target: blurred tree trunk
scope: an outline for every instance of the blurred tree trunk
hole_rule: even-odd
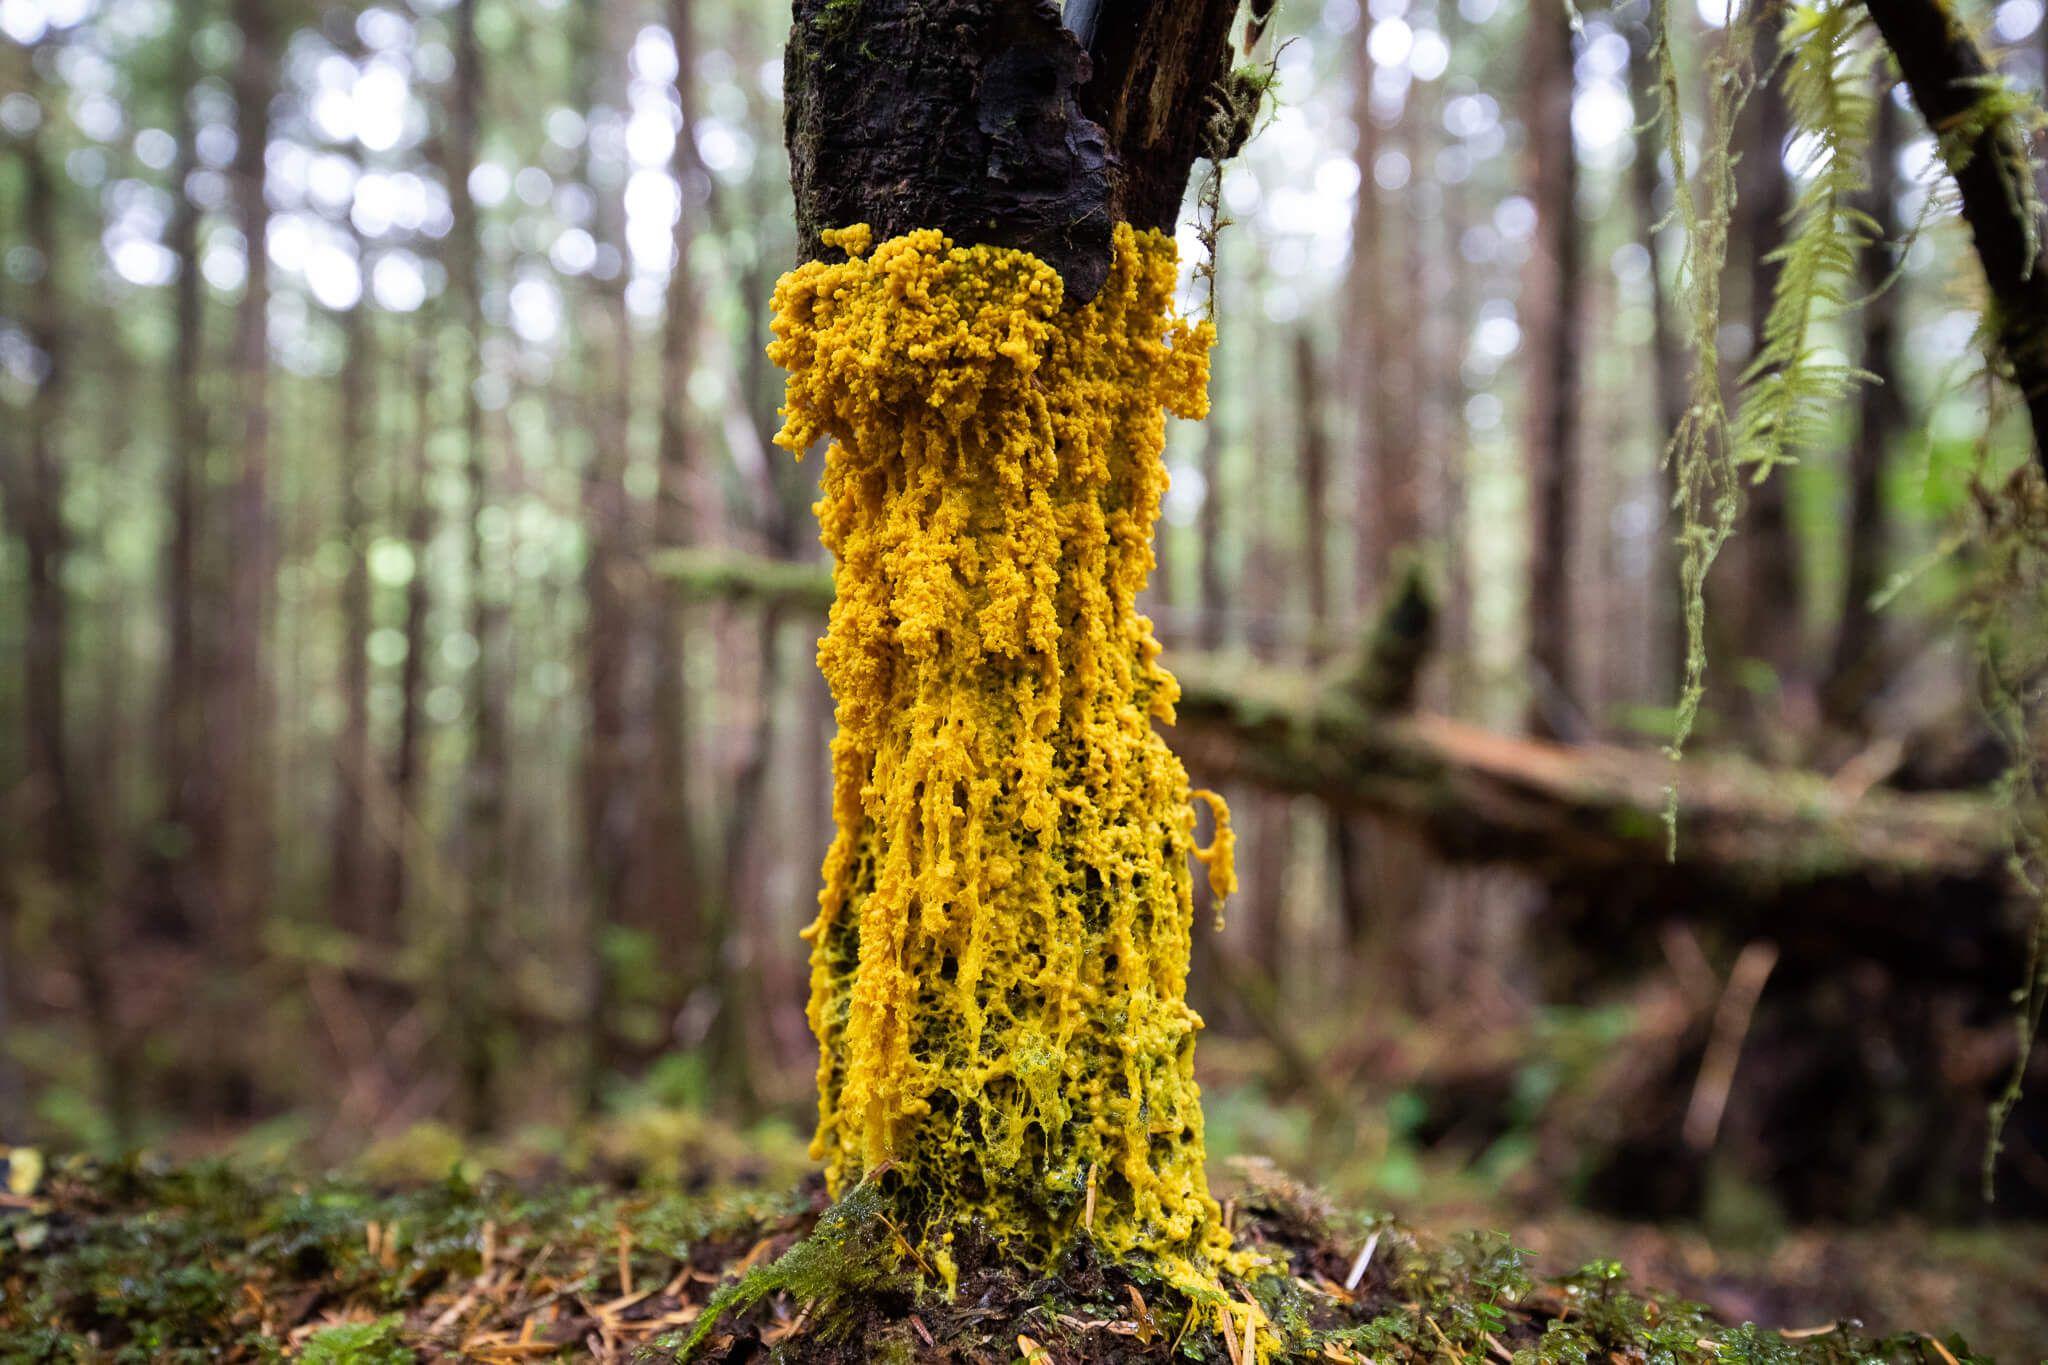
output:
[[[650,914],[656,927],[656,943],[673,992],[665,1004],[678,1004],[711,964],[698,955],[708,948],[689,795],[690,703],[686,672],[687,609],[679,585],[667,579],[656,584],[647,604],[646,626],[651,636],[653,726],[647,825]],[[689,545],[697,539],[696,482],[699,476],[695,434],[689,419],[689,384],[696,367],[701,308],[692,269],[698,214],[711,193],[709,179],[697,156],[696,59],[693,0],[670,0],[667,17],[678,60],[675,87],[680,119],[670,168],[681,190],[663,324],[653,536],[659,550]]]
[[[1204,494],[1197,515],[1197,642],[1206,651],[1220,650],[1230,634],[1228,588],[1224,541],[1226,531],[1222,460],[1224,441],[1220,421],[1213,416],[1199,431],[1198,467]],[[1225,374],[1220,351],[1211,357],[1210,394],[1220,392]]]
[[[482,375],[481,232],[469,183],[477,161],[478,111],[483,77],[476,28],[477,0],[456,0],[453,12],[454,73],[442,154],[453,222],[448,238],[449,274],[461,360],[456,368],[469,505],[465,527],[469,585],[469,629],[476,651],[469,678],[471,735],[465,784],[463,827],[466,890],[456,931],[451,976],[460,1115],[473,1131],[491,1127],[497,1114],[492,956],[492,931],[505,901],[507,734],[498,674],[502,666],[504,612],[485,539],[493,492],[478,387]]]
[[[1298,427],[1297,444],[1304,588],[1309,630],[1302,650],[1309,663],[1317,662],[1326,650],[1330,628],[1331,598],[1329,576],[1329,453],[1325,419],[1325,399],[1322,367],[1317,356],[1313,331],[1308,325],[1297,325],[1293,330],[1292,357]]]
[[[111,949],[119,928],[109,922],[111,903],[103,894],[87,799],[70,740],[70,602],[65,578],[72,537],[65,519],[66,460],[60,429],[71,393],[71,342],[63,312],[64,227],[60,225],[59,180],[39,127],[17,139],[17,157],[22,183],[22,242],[38,261],[40,277],[19,311],[41,364],[21,432],[9,434],[4,461],[0,461],[0,498],[22,544],[24,641],[20,658],[24,765],[22,817],[34,840],[27,864],[0,894],[9,901],[39,899],[75,974],[102,1106],[120,1143],[133,1134],[133,1059],[118,1016]],[[52,92],[44,91],[45,109],[53,109]],[[12,948],[11,931],[0,948]]]
[[[710,1043],[714,1065],[720,1069],[726,1087],[752,1113],[766,1100],[762,1087],[766,1046],[774,1040],[762,1030],[770,993],[764,976],[772,959],[784,958],[761,930],[773,913],[765,899],[772,819],[767,807],[782,665],[778,645],[781,613],[771,605],[756,616],[752,699],[740,714],[751,716],[739,766],[731,782],[729,816],[724,829],[722,904],[725,917],[714,948],[719,979]],[[800,998],[802,986],[790,981],[789,988]]]
[[[1254,791],[1234,798],[1244,826],[1238,855],[1243,871],[1239,910],[1249,959],[1263,982],[1276,985],[1282,981],[1287,959],[1286,875],[1292,843],[1293,805],[1286,796]],[[1283,632],[1286,611],[1293,600],[1279,522],[1294,510],[1276,478],[1252,480],[1242,505],[1247,544],[1237,603],[1245,618],[1244,643],[1253,659],[1265,666],[1281,664],[1288,642]],[[1271,350],[1267,337],[1270,326],[1263,317],[1246,316],[1243,324],[1246,362],[1253,392],[1265,389]],[[1296,413],[1297,423],[1307,423],[1308,409]]]
[[[216,914],[208,954],[215,972],[216,1048],[212,1061],[222,1088],[219,1112],[239,1117],[252,1113],[256,1097],[247,1014],[271,887],[273,695],[271,691],[269,639],[277,560],[277,532],[271,506],[272,449],[269,350],[270,265],[266,248],[270,214],[265,189],[265,159],[270,137],[270,104],[278,84],[276,9],[264,0],[236,0],[231,13],[242,40],[231,82],[235,100],[236,148],[231,171],[233,213],[243,242],[244,280],[235,313],[230,390],[242,424],[228,529],[232,542],[225,602],[222,684],[211,690],[216,709],[207,729],[223,758],[219,839],[209,841],[210,895]]]
[[[1579,481],[1579,413],[1582,333],[1580,305],[1583,235],[1575,215],[1577,172],[1571,117],[1574,88],[1573,37],[1569,14],[1562,0],[1536,0],[1528,10],[1523,42],[1527,185],[1538,218],[1522,291],[1522,353],[1526,357],[1524,399],[1530,521],[1528,628],[1532,731],[1546,737],[1574,739],[1584,731],[1574,646],[1577,637],[1571,552],[1576,536],[1573,518]]]
[[[1355,158],[1360,179],[1355,204],[1347,285],[1347,311],[1357,359],[1350,391],[1358,456],[1354,621],[1367,621],[1390,580],[1396,553],[1422,537],[1420,482],[1407,416],[1417,400],[1411,385],[1414,348],[1413,328],[1394,325],[1406,294],[1388,274],[1390,214],[1376,176],[1385,138],[1372,106],[1376,67],[1367,49],[1368,22],[1361,20],[1353,50],[1353,114],[1358,139]],[[1413,885],[1389,830],[1370,819],[1344,813],[1331,820],[1330,831],[1346,942],[1354,954],[1364,955],[1382,909],[1405,904]]]
[[[1654,500],[1655,530],[1652,534],[1649,589],[1648,696],[1661,699],[1673,695],[1683,652],[1682,602],[1676,545],[1667,525],[1675,490],[1662,455],[1687,407],[1685,360],[1672,323],[1671,304],[1666,292],[1667,256],[1659,226],[1664,215],[1658,201],[1662,179],[1662,129],[1652,121],[1657,104],[1656,75],[1651,58],[1652,33],[1646,16],[1627,25],[1631,95],[1637,121],[1628,187],[1648,265],[1651,358],[1651,419],[1654,424],[1654,462],[1649,476]]]
[[[1413,485],[1410,452],[1401,450],[1395,406],[1413,400],[1399,389],[1393,374],[1395,329],[1386,325],[1389,299],[1386,257],[1387,214],[1375,170],[1382,151],[1382,131],[1371,104],[1376,67],[1365,46],[1369,23],[1361,17],[1353,50],[1353,117],[1357,132],[1355,156],[1359,180],[1352,227],[1352,245],[1346,283],[1346,310],[1354,364],[1349,387],[1358,457],[1355,604],[1359,621],[1369,617],[1371,605],[1384,586],[1392,552],[1414,533],[1416,519],[1406,498]]]
[[[1760,484],[1746,482],[1747,504],[1741,533],[1728,543],[1733,564],[1714,612],[1725,612],[1735,641],[1732,657],[1766,664],[1779,695],[1779,704],[1760,710],[1755,702],[1730,696],[1727,714],[1744,718],[1752,739],[1762,739],[1792,718],[1781,709],[1805,690],[1804,616],[1798,542],[1791,518],[1789,469],[1779,469]],[[1792,194],[1782,158],[1791,132],[1790,113],[1775,77],[1780,55],[1777,37],[1776,4],[1757,27],[1755,66],[1760,78],[1745,107],[1747,134],[1737,169],[1737,196],[1729,259],[1747,272],[1747,316],[1750,344],[1744,367],[1760,348],[1781,267],[1770,257],[1782,242]],[[1724,678],[1739,678],[1739,670],[1718,670]]]
[[[200,212],[186,188],[199,163],[191,100],[200,75],[192,47],[203,18],[204,0],[180,0],[173,43],[173,131],[177,148],[171,171],[172,210],[165,239],[179,266],[174,286],[174,340],[170,357],[166,504],[171,522],[163,554],[163,607],[166,643],[155,743],[161,803],[156,834],[145,861],[150,870],[140,930],[182,934],[213,921],[217,910],[207,905],[192,876],[197,843],[217,839],[221,808],[219,760],[205,736],[207,683],[213,669],[201,632],[203,521],[207,487],[208,409],[200,381],[205,369],[205,296],[199,254]]]
[[[403,532],[411,569],[405,585],[402,624],[404,647],[399,676],[397,733],[389,780],[395,826],[391,833],[378,925],[382,942],[401,942],[410,885],[409,867],[417,853],[424,728],[422,708],[426,669],[426,627],[432,599],[427,560],[437,521],[430,471],[430,446],[434,430],[435,346],[431,324],[410,341],[410,362],[413,411],[404,494]]]
[[[640,839],[638,800],[643,786],[637,766],[632,655],[637,592],[632,499],[626,485],[630,421],[632,337],[623,289],[632,271],[624,229],[623,174],[615,187],[600,187],[590,138],[584,140],[583,178],[598,198],[593,223],[598,244],[618,254],[618,270],[608,281],[591,276],[585,283],[581,346],[582,409],[590,445],[582,481],[582,508],[587,549],[583,580],[587,608],[583,644],[587,718],[580,801],[589,902],[585,932],[585,1071],[581,1099],[586,1112],[595,1111],[604,1077],[615,1061],[608,1006],[615,990],[608,962],[612,932],[627,925],[641,884],[635,865]],[[581,103],[596,119],[609,109],[622,120],[626,114],[624,70],[631,34],[619,36],[605,20],[620,13],[613,7],[584,6],[576,37]]]
[[[1445,423],[1441,435],[1443,494],[1440,531],[1445,549],[1440,655],[1448,662],[1442,671],[1445,707],[1452,714],[1462,713],[1472,686],[1473,619],[1470,556],[1472,542],[1470,434],[1464,366],[1476,310],[1473,271],[1463,259],[1464,240],[1473,215],[1473,180],[1470,173],[1458,180],[1442,182],[1442,221],[1433,233],[1447,278],[1440,306],[1430,310],[1437,318],[1436,340],[1424,370],[1437,389]],[[1454,4],[1438,12],[1443,36],[1454,53],[1470,41],[1468,27]],[[1441,99],[1435,115],[1441,128]]]
[[[1871,601],[1883,583],[1889,547],[1888,520],[1883,500],[1883,479],[1894,441],[1909,429],[1900,341],[1900,283],[1891,279],[1894,243],[1903,237],[1898,210],[1897,160],[1903,138],[1903,115],[1887,90],[1879,92],[1874,120],[1867,211],[1877,226],[1877,237],[1861,254],[1861,286],[1868,298],[1861,309],[1862,345],[1860,364],[1870,377],[1858,390],[1856,436],[1849,450],[1849,508],[1846,532],[1844,597],[1823,698],[1830,721],[1852,734],[1864,734],[1869,728],[1869,704],[1883,665],[1882,623]]]
[[[344,354],[340,376],[337,453],[339,532],[346,560],[340,596],[340,629],[337,645],[344,716],[335,746],[336,796],[330,840],[330,892],[333,921],[353,936],[371,932],[371,885],[366,813],[368,784],[373,780],[370,752],[368,637],[371,629],[370,587],[367,562],[369,531],[364,492],[369,452],[364,426],[374,412],[369,377],[374,367],[374,329],[368,324],[368,299],[361,299],[342,319]]]

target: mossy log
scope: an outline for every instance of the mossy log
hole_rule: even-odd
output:
[[[1696,755],[1675,766],[1661,754],[1608,745],[1565,745],[1504,735],[1446,717],[1406,712],[1428,643],[1428,604],[1403,589],[1350,663],[1331,674],[1254,667],[1241,659],[1170,650],[1166,658],[1182,689],[1170,742],[1205,779],[1241,781],[1387,817],[1412,827],[1449,864],[1511,864],[1547,882],[1568,907],[1617,917],[1624,907],[1638,933],[1678,914],[1771,934],[1794,960],[1809,951],[1817,961],[1853,942],[1859,952],[1908,967],[1914,974],[1994,979],[2023,924],[2010,905],[2003,820],[1991,797],[1977,793],[1905,793],[1723,756]],[[821,613],[832,601],[827,571],[727,552],[673,551],[660,564],[706,597]],[[1676,855],[1669,857],[1663,811],[1674,780],[1681,800]]]
[[[1846,789],[1817,774],[1766,768],[1730,757],[1689,757],[1677,768],[1660,755],[1605,745],[1570,746],[1498,734],[1448,717],[1369,713],[1343,691],[1307,675],[1252,670],[1233,662],[1182,656],[1173,661],[1183,689],[1174,741],[1192,770],[1319,797],[1406,823],[1448,863],[1511,863],[1560,888],[1668,914],[1692,913],[1833,949],[1851,940],[1866,952],[1916,963],[1919,970],[1979,973],[2009,947],[2019,925],[2006,911],[2003,826],[1991,801],[1974,794],[1914,794]],[[1668,782],[1680,791],[1679,837],[1671,857],[1662,818]]]

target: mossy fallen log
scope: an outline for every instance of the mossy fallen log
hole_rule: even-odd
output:
[[[1183,687],[1174,742],[1193,771],[1321,798],[1401,822],[1420,834],[1439,857],[1452,864],[1513,864],[1558,889],[1656,915],[1695,915],[1738,929],[1752,928],[1825,951],[1851,942],[1868,955],[1914,964],[1916,972],[1976,974],[2003,957],[2022,929],[2022,918],[2008,902],[2003,828],[1991,800],[1972,794],[1912,794],[1844,788],[1817,774],[1765,768],[1736,758],[1695,756],[1676,769],[1660,756],[1604,745],[1568,746],[1499,734],[1441,716],[1375,714],[1313,677],[1183,657],[1175,663]],[[1674,856],[1661,821],[1668,782],[1679,787],[1679,834]]]
[[[1170,650],[1165,658],[1182,692],[1168,741],[1205,781],[1233,780],[1372,813],[1411,827],[1449,864],[1512,864],[1605,917],[1627,910],[1639,931],[1679,913],[1775,936],[1795,960],[1808,949],[1819,958],[1852,942],[1863,954],[1903,965],[1914,974],[1989,979],[2009,961],[2025,920],[2009,901],[2004,822],[1988,794],[1906,793],[1705,753],[1674,765],[1661,754],[1607,745],[1563,745],[1500,734],[1447,717],[1411,713],[1412,680],[1427,648],[1428,617],[1411,592],[1396,592],[1386,616],[1345,666],[1330,674],[1259,667],[1238,658]],[[811,613],[829,608],[832,588],[826,570],[726,552],[670,551],[657,564],[704,597]],[[1676,857],[1669,856],[1662,811],[1672,781],[1680,794]]]

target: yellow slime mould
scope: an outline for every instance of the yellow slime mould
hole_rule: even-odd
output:
[[[1049,1261],[1085,1229],[1107,1255],[1147,1254],[1198,1283],[1230,1261],[1228,1236],[1208,1189],[1193,1045],[1202,1021],[1184,1000],[1192,921],[1190,855],[1201,857],[1219,898],[1233,886],[1227,811],[1205,793],[1218,833],[1198,850],[1187,774],[1152,725],[1172,718],[1178,691],[1136,601],[1155,563],[1150,539],[1167,479],[1161,456],[1165,415],[1204,416],[1212,325],[1174,317],[1175,247],[1163,234],[1118,228],[1111,278],[1088,306],[1064,311],[1060,276],[1033,255],[916,231],[875,246],[859,225],[825,234],[849,259],[805,264],[778,282],[771,358],[789,371],[781,444],[797,453],[830,436],[818,516],[835,564],[836,598],[818,659],[836,700],[832,842],[811,942],[810,1022],[821,1047],[815,1144],[835,1196],[881,1168],[913,1243],[941,1251],[966,1224],[1028,1258]]]

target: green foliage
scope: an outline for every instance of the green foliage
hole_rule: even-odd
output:
[[[881,1289],[907,1287],[907,1280],[898,1270],[899,1258],[908,1245],[889,1223],[881,1180],[871,1178],[858,1185],[822,1215],[814,1231],[770,1264],[757,1267],[717,1292],[707,1304],[689,1336],[676,1348],[679,1361],[692,1359],[724,1316],[740,1313],[776,1293],[786,1292],[828,1324]]]
[[[306,1341],[300,1360],[307,1365],[409,1365],[418,1358],[400,1339],[401,1318],[394,1313],[370,1322],[343,1324],[321,1330]]]
[[[285,1301],[315,1285],[320,1303],[366,1319],[322,1328],[305,1343],[306,1360],[383,1365],[409,1360],[425,1325],[483,1270],[483,1250],[494,1238],[500,1254],[552,1246],[544,1268],[567,1288],[598,1299],[613,1295],[622,1241],[638,1274],[658,1284],[705,1242],[733,1242],[790,1217],[804,1201],[786,1194],[639,1194],[576,1181],[524,1189],[502,1180],[449,1180],[384,1190],[336,1178],[298,1184],[275,1172],[208,1164],[165,1171],[145,1165],[89,1166],[62,1162],[48,1183],[49,1199],[26,1215],[0,1210],[0,1365],[87,1358],[136,1365],[209,1361],[233,1354],[275,1359],[282,1344],[250,1304]]]
[[[1781,31],[1785,56],[1777,72],[1791,119],[1810,141],[1811,156],[1785,241],[1765,259],[1778,266],[1773,298],[1754,357],[1744,373],[1733,438],[1737,461],[1759,482],[1829,437],[1832,414],[1864,374],[1819,347],[1815,334],[1819,326],[1852,305],[1847,293],[1857,273],[1858,256],[1879,233],[1878,224],[1856,204],[1867,185],[1866,163],[1874,108],[1870,77],[1872,47],[1857,40],[1868,25],[1861,8],[1831,0],[1795,6]]]
[[[1671,1365],[1933,1364],[1941,1357],[1917,1334],[1872,1341],[1849,1328],[1794,1334],[1718,1323],[1700,1307],[1632,1288],[1617,1262],[1599,1261],[1559,1280],[1538,1280],[1526,1252],[1495,1233],[1427,1244],[1389,1220],[1348,1217],[1270,1167],[1247,1169],[1236,1231],[1261,1265],[1224,1278],[1231,1301],[1186,1292],[1163,1265],[1109,1260],[1085,1237],[1046,1274],[1020,1270],[998,1244],[961,1239],[958,1289],[910,1250],[890,1221],[881,1180],[860,1185],[775,1260],[758,1266],[765,1248],[802,1230],[810,1200],[731,1186],[715,1194],[641,1193],[566,1179],[520,1187],[498,1178],[378,1189],[336,1179],[304,1183],[215,1164],[175,1170],[59,1162],[34,1215],[49,1237],[25,1251],[23,1214],[0,1210],[0,1365],[91,1359],[137,1365],[284,1356],[294,1301],[319,1314],[298,1358],[327,1365],[392,1365],[449,1351],[455,1317],[504,1333],[548,1325],[547,1303],[616,1301],[626,1279],[647,1295],[689,1268],[750,1265],[704,1304],[685,1339],[650,1321],[639,1358],[688,1358],[774,1298],[783,1359],[927,1359],[934,1338],[959,1359],[1007,1358],[1023,1332],[1061,1361],[1226,1360],[1218,1312],[1258,1304],[1262,1361],[1514,1359],[1515,1365],[1588,1365],[1617,1359]],[[1337,1291],[1330,1267],[1350,1263],[1369,1226],[1377,1251],[1355,1293]],[[583,1358],[582,1337],[561,1337],[553,1359]],[[1978,1362],[1958,1338],[1944,1344],[1958,1365]]]

